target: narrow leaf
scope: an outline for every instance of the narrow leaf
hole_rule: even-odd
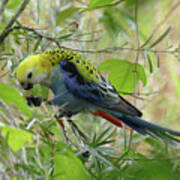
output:
[[[144,48],[150,41],[152,38],[154,34],[151,34],[148,39],[143,43],[145,44],[142,44],[140,48]]]
[[[0,57],[0,61],[3,61],[8,59],[5,57]]]
[[[2,55],[0,56],[11,56],[15,54],[12,52],[4,52],[0,54]]]
[[[37,50],[41,42],[41,39],[38,39],[36,42],[36,43],[33,49],[34,52]]]
[[[59,39],[66,39],[72,36],[74,34],[70,33],[68,34],[66,34],[59,37]]]
[[[90,0],[89,8],[96,8],[97,7],[106,5],[111,3],[116,0]]]
[[[160,59],[158,53],[157,56],[157,67],[160,68]]]
[[[151,48],[158,44],[160,42],[167,36],[171,29],[171,27],[168,27],[168,28],[157,40],[153,43],[152,44],[150,47]]]
[[[106,128],[97,138],[97,140],[96,138],[94,142],[91,146],[95,147],[98,146],[98,145],[100,142],[108,132],[110,129],[111,128]]]
[[[149,65],[149,70],[151,74],[153,71],[153,67],[151,58],[150,57],[148,53],[147,56],[147,57]]]

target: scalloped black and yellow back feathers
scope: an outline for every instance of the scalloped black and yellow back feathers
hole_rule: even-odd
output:
[[[100,73],[96,66],[89,60],[83,56],[73,51],[64,49],[56,49],[52,50],[48,50],[43,53],[42,52],[42,56],[48,56],[48,60],[50,61],[52,67],[53,66],[58,66],[61,61],[66,60],[74,64],[75,64],[76,67],[79,73],[83,76],[86,81],[92,81],[97,82],[100,80],[102,80],[101,74]]]

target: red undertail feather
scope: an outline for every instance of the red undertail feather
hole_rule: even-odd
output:
[[[119,119],[104,112],[100,110],[99,110],[95,112],[92,112],[93,115],[102,117],[103,118],[109,121],[115,125],[119,127],[123,128],[123,125]]]

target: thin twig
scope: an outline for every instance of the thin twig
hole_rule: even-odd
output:
[[[106,48],[97,50],[83,50],[72,48],[68,48],[64,46],[61,46],[61,48],[63,48],[71,50],[82,53],[89,53],[93,54],[100,53],[98,54],[103,53],[116,53],[114,52],[122,50],[125,51],[133,51],[137,52],[138,51],[143,52],[147,51],[158,54],[165,53],[172,54],[176,53],[180,53],[180,50],[159,50],[147,49],[143,48],[137,49],[139,48],[123,47],[119,46],[121,47]],[[122,52],[117,52],[120,53]]]
[[[56,115],[55,116],[55,117],[61,128],[62,128],[65,139],[68,144],[70,144],[70,141],[67,135],[67,133],[62,119]]]
[[[129,51],[140,52],[144,52],[146,51],[158,54],[164,53],[171,54],[180,53],[180,51],[179,49],[171,50],[155,50],[151,48],[138,48],[124,47],[124,45],[117,47],[107,48],[96,50],[82,50],[74,48],[70,48],[63,46],[61,46],[59,41],[57,37],[52,37],[44,35],[38,32],[37,29],[31,28],[33,27],[21,26],[23,27],[17,26],[15,26],[7,30],[7,35],[13,31],[17,29],[23,29],[30,32],[31,32],[38,36],[37,37],[41,39],[43,38],[51,42],[54,42],[57,46],[58,48],[62,48],[71,50],[82,53],[100,54],[103,53],[116,53],[117,50],[119,54],[122,51]]]
[[[86,36],[94,34],[100,33],[104,30],[102,29],[101,29],[94,31],[85,33],[75,34],[74,37],[81,37],[79,36],[83,37],[81,36]]]
[[[9,30],[13,25],[16,20],[24,10],[29,2],[31,0],[24,0],[24,1],[13,17],[11,19],[7,25],[4,30],[0,35],[0,44],[1,44],[9,33],[8,30],[9,32]]]
[[[0,100],[0,107],[2,107],[4,109],[6,117],[6,120],[8,120],[8,123],[12,124],[13,126],[17,127],[17,124],[15,120],[14,119],[13,114],[12,114],[10,109],[9,108],[4,102]]]
[[[63,39],[63,41],[70,41],[81,42],[79,43],[83,42],[88,43],[97,42],[101,39],[99,38],[94,39],[90,40],[92,39],[86,40],[76,39],[68,38],[67,39]]]
[[[38,38],[43,39],[43,38],[47,40],[55,43],[58,47],[58,48],[62,48],[61,47],[57,38],[53,38],[53,37],[46,36],[40,33],[35,29],[31,27],[24,26],[20,27],[22,26],[15,26],[12,28],[8,29],[6,33],[7,35],[15,30],[23,29],[30,32],[35,33],[33,34],[37,35]]]
[[[39,24],[40,20],[39,22],[40,10],[40,0],[37,0],[37,22],[38,26]]]
[[[137,45],[137,49],[140,49],[140,45],[139,34],[138,19],[138,0],[136,0],[135,9],[135,17],[136,31]],[[140,51],[137,51],[136,58],[135,68],[134,81],[134,94],[136,94],[136,89],[137,75],[137,67],[139,59]],[[134,102],[136,105],[136,98],[134,98]]]
[[[120,91],[117,92],[121,93],[125,95],[129,95],[142,96],[148,96],[160,93],[161,90],[157,90],[159,91],[155,91],[147,93],[135,93],[137,94],[131,93]]]
[[[140,97],[136,95],[131,94],[131,96],[135,98],[137,100],[145,101],[148,100],[142,97]]]
[[[8,71],[4,72],[4,73],[0,75],[0,79],[7,75],[7,74],[11,72],[12,71]]]
[[[68,121],[70,124],[72,128],[72,130],[76,130],[74,131],[75,135],[76,134],[75,131],[76,131],[78,132],[79,136],[83,137],[83,139],[87,141],[88,139],[88,138],[79,128],[70,118]]]
[[[133,137],[133,129],[130,129],[130,134],[128,147],[128,151],[130,151]]]
[[[135,17],[136,31],[137,47],[137,49],[140,49],[140,45],[139,34],[138,19],[138,0],[136,0],[135,7]],[[137,67],[139,59],[140,51],[137,51],[136,58],[135,69],[134,73],[135,71],[134,78],[134,94],[136,94],[136,90],[137,74]],[[133,137],[133,131],[131,128],[130,135],[128,149],[129,150],[130,150]],[[136,98],[134,98],[134,103],[136,106]]]
[[[8,2],[8,0],[3,0],[3,1],[0,8],[0,19],[3,14],[5,9],[5,7]]]

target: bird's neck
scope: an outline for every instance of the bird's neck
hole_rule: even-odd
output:
[[[55,66],[57,67],[52,67],[50,73],[51,71],[50,76],[47,81],[46,81],[44,85],[48,87],[52,90],[55,95],[59,95],[58,94],[62,93],[67,90],[65,86],[65,85],[62,73],[59,66]]]

